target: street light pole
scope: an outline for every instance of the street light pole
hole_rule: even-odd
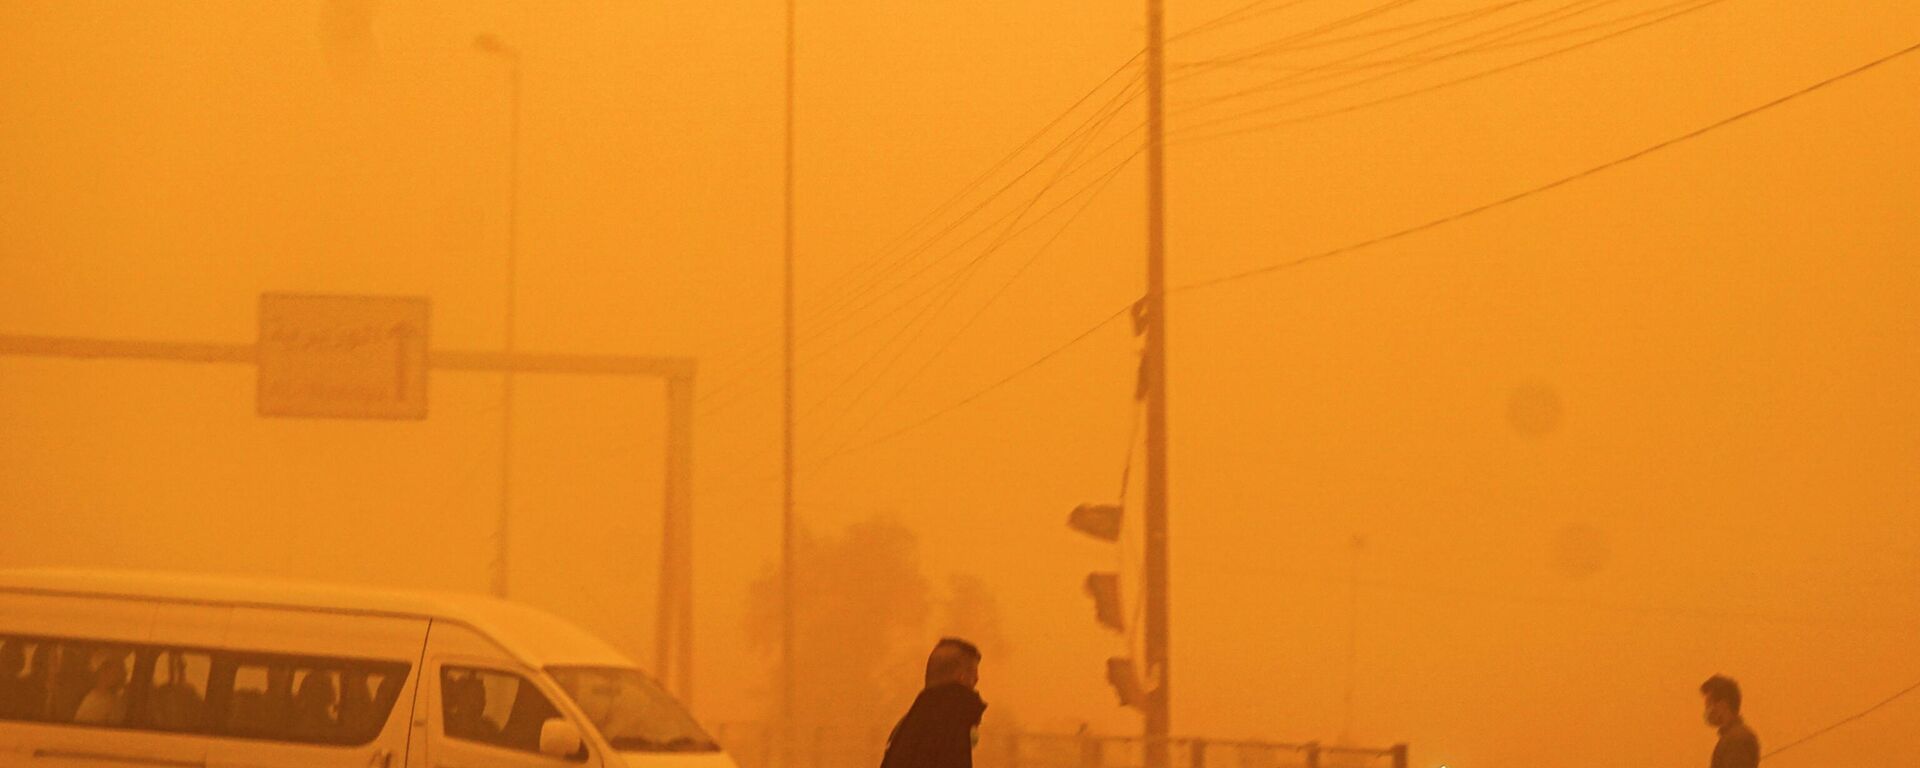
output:
[[[795,234],[794,211],[795,162],[796,0],[786,0],[783,260],[783,353],[782,444],[783,482],[781,536],[782,623],[780,685],[780,768],[794,768],[796,697],[796,606],[797,596],[794,443],[795,421],[794,403],[795,383]]]
[[[1146,463],[1144,524],[1145,660],[1150,687],[1144,705],[1145,768],[1168,768],[1170,762],[1169,740],[1171,721],[1169,512],[1167,411],[1164,189],[1164,53],[1163,0],[1146,0],[1146,52],[1147,120],[1146,124],[1147,262],[1143,363],[1146,383]]]
[[[482,52],[502,58],[507,62],[509,75],[509,162],[507,236],[505,262],[504,350],[510,357],[516,350],[517,270],[521,112],[521,60],[519,50],[506,44],[494,34],[482,34],[473,43]],[[508,595],[508,588],[512,486],[512,446],[515,374],[511,368],[504,371],[500,423],[500,450],[499,492],[491,589],[493,595],[504,598]]]

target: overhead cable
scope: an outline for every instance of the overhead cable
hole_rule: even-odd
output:
[[[1170,292],[1184,293],[1269,274],[1351,253],[1476,216],[1547,192],[1635,161],[1778,107],[1916,52],[1920,50],[1920,43],[1902,49],[1751,108],[1628,154],[1500,199],[1350,245],[1176,286]]]

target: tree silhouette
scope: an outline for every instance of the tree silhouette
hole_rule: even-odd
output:
[[[925,657],[937,636],[964,636],[980,647],[991,665],[1011,652],[1001,628],[997,604],[984,580],[960,573],[948,578],[944,595],[938,595],[922,572],[916,533],[890,518],[873,518],[850,525],[833,536],[819,536],[803,528],[796,540],[797,613],[796,618],[796,727],[802,735],[818,728],[883,733],[919,692]],[[781,631],[781,584],[777,566],[767,568],[749,592],[748,632],[753,644],[772,665],[768,680],[777,680]]]
[[[916,535],[893,520],[873,519],[852,524],[834,536],[820,537],[802,529],[796,539],[797,603],[795,645],[795,726],[803,733],[818,726],[873,728],[899,713],[917,692],[932,599],[927,579],[921,574]],[[780,573],[771,567],[751,586],[747,629],[754,644],[777,666],[782,632]]]

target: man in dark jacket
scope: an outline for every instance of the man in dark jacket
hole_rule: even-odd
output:
[[[881,768],[972,768],[972,748],[977,741],[979,724],[986,705],[975,691],[979,675],[980,652],[973,644],[956,638],[944,638],[937,643],[927,661],[924,688],[891,733]]]
[[[1760,758],[1759,742],[1756,735],[1744,722],[1740,716],[1741,694],[1737,681],[1717,674],[1703,683],[1700,688],[1705,704],[1705,718],[1708,724],[1718,729],[1719,739],[1711,759],[1710,768],[1757,768]]]

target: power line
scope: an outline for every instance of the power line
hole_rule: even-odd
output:
[[[1094,180],[1060,202],[1034,222],[1021,230],[1023,232],[1036,226],[1076,200],[1084,198],[1082,205],[1069,216],[1047,241],[1043,242],[1015,274],[1002,283],[999,290],[989,299],[989,303],[1007,288],[1013,280],[1049,248],[1086,211],[1118,173],[1141,153],[1137,148]],[[851,443],[880,415],[885,406],[890,403],[942,353],[984,312],[984,305],[951,337],[910,377],[902,382],[899,387],[869,414],[868,418],[852,430],[845,433],[846,439],[835,449],[810,462],[809,471],[826,465],[843,456],[865,450],[909,430],[899,430],[884,437],[858,446],[850,447]],[[1096,157],[1103,155],[1119,142],[1114,142],[1096,153]],[[1008,381],[1027,371],[1023,369],[1008,377]],[[1028,368],[1044,361],[1043,357]],[[851,408],[851,403],[848,408],[843,410],[842,415]],[[1055,351],[1062,351],[1064,347]]]
[[[1481,7],[1386,27],[1377,28],[1340,37],[1324,38],[1288,46],[1277,53],[1292,53],[1317,48],[1331,47],[1427,26],[1441,24],[1461,18],[1483,15],[1488,12],[1488,7]],[[1209,59],[1180,62],[1176,67],[1181,69],[1208,66],[1213,62]],[[1504,7],[1526,0],[1509,0],[1498,7]]]
[[[1277,263],[1176,286],[1169,292],[1184,293],[1259,276],[1350,253],[1459,221],[1554,189],[1633,161],[1769,110],[1920,51],[1920,44],[1915,44],[1692,131],[1663,141],[1620,158],[1495,201],[1364,241]],[[1132,308],[1130,304],[1114,311],[1078,334],[1004,377],[919,419],[876,438],[828,457],[863,451],[892,440],[953,412],[1010,383],[1088,338]]]
[[[1098,198],[1115,177],[1140,153],[1136,150],[1107,171],[1093,183],[1074,196],[1086,195],[1084,201],[1049,239],[1041,244],[1012,274],[1002,281],[992,294],[909,375],[898,384],[889,395],[879,401],[866,419],[846,433],[847,439],[842,448],[856,439],[901,395],[965,334],[1007,290],[1057,242],[1066,231]],[[1070,197],[1062,205],[1075,199]]]
[[[1861,711],[1813,732],[1784,746],[1776,748],[1762,755],[1762,759],[1768,759],[1806,743],[1848,724],[1861,719],[1920,689],[1920,682],[1916,682],[1887,698]]]
[[[1037,132],[1025,140],[1005,157],[1003,157],[985,173],[965,186],[959,192],[925,215],[920,221],[898,236],[889,244],[876,253],[890,252],[908,240],[913,233],[924,229],[937,216],[962,200],[976,188],[1002,167],[1029,148],[1038,140],[1062,121],[1091,98],[1102,88],[1133,66],[1134,61],[1140,61],[1140,51],[1119,65],[1101,81],[1093,86],[1064,111],[1046,123],[1041,131]],[[848,287],[834,294],[829,294],[821,308],[808,311],[809,317],[803,317],[808,321],[813,321],[842,309],[846,309],[850,302],[869,295],[879,283],[897,267],[902,259],[908,259],[926,247],[922,246],[919,251],[907,253],[886,269],[881,269],[880,275],[867,277],[861,273],[872,273],[872,269],[886,258],[879,254],[849,270],[848,274],[836,279],[838,283]],[[1294,0],[1294,2],[1284,2],[1273,8],[1261,8],[1261,6],[1271,6],[1272,0],[1260,0],[1260,2],[1253,2],[1236,10],[1196,26],[1172,36],[1175,40],[1200,33],[1239,21],[1244,21],[1244,17],[1250,17],[1276,12],[1304,4],[1305,0]],[[706,402],[731,388],[746,376],[743,370],[756,365],[755,360],[765,356],[762,353],[768,349],[768,344],[761,344],[747,352],[747,359],[731,368],[740,374],[722,374],[715,376],[716,380],[720,380],[720,384],[708,389],[699,399]],[[1361,19],[1366,19],[1381,12],[1380,8],[1371,12],[1365,12],[1337,21],[1318,31],[1309,31],[1296,36],[1296,38],[1310,38],[1321,33],[1356,23]],[[872,305],[872,301],[866,305],[854,309],[849,313],[845,313],[834,322],[845,321],[845,315],[850,315]],[[1396,0],[1396,2],[1388,2],[1385,8],[1392,8],[1392,6],[1400,6],[1414,0]],[[933,236],[933,243],[952,231],[952,226]],[[809,344],[821,336],[819,331],[810,338],[804,338],[803,344]],[[990,196],[981,206],[995,199],[998,194],[1004,194],[1006,187]],[[961,217],[962,221],[979,210],[979,205]],[[863,278],[867,282],[857,282]],[[1091,117],[1090,121],[1099,117]],[[1071,141],[1071,136],[1067,139]]]
[[[1594,11],[1620,0],[1578,0],[1546,12],[1501,24],[1438,43],[1403,56],[1369,62],[1348,69],[1339,66],[1371,54],[1393,49],[1412,41],[1461,26],[1530,0],[1517,0],[1485,9],[1480,14],[1459,20],[1272,80],[1186,105],[1185,112],[1262,93],[1341,78],[1365,69],[1375,69],[1403,63],[1407,65],[1380,75],[1341,85],[1291,101],[1212,119],[1189,125],[1188,129],[1226,122],[1274,110],[1300,101],[1313,99],[1373,82],[1410,70],[1479,52],[1482,45],[1493,50],[1493,44],[1514,38],[1574,16]],[[1491,36],[1491,42],[1451,51],[1446,49]],[[1448,51],[1433,57],[1423,57],[1437,51]]]
[[[1297,69],[1291,76],[1264,86],[1206,99],[1175,111],[1184,114],[1255,93],[1288,85],[1297,86],[1339,78],[1367,69],[1403,64],[1390,72],[1330,87],[1263,107],[1183,126],[1173,132],[1177,135],[1191,133],[1194,128],[1240,120],[1293,105],[1343,93],[1420,68],[1471,55],[1534,44],[1599,29],[1677,8],[1681,9],[1645,23],[1618,30],[1564,48],[1458,78],[1341,107],[1251,126],[1185,137],[1183,141],[1209,140],[1342,114],[1464,84],[1585,48],[1717,4],[1725,0],[1684,0],[1666,6],[1620,15],[1599,23],[1527,37],[1520,36],[1565,18],[1569,6],[1459,37],[1409,54],[1347,66],[1340,66],[1354,57]],[[1458,26],[1460,18],[1468,21],[1528,0],[1510,0],[1504,3],[1403,25],[1395,30],[1448,22],[1447,27]],[[1493,42],[1484,42],[1437,55],[1426,55],[1527,23],[1533,26],[1500,36]],[[1368,51],[1377,52],[1411,41],[1410,37]],[[1376,30],[1347,38],[1351,40],[1375,34]],[[1597,0],[1605,5],[1619,0]]]
[[[845,343],[879,327],[895,315],[916,305],[921,299],[951,286],[985,259],[991,256],[1004,240],[982,252],[960,268],[926,285],[918,291],[870,320],[843,334],[836,345]],[[942,254],[924,264],[901,281],[875,295],[872,300],[859,307],[854,311],[862,311],[873,306],[883,299],[913,284],[920,277],[959,253],[976,240],[990,232],[1010,218],[1016,218],[1038,202],[1038,195],[1044,195],[1058,180],[1049,183],[1023,208],[1010,209],[959,242]],[[1097,134],[1087,130],[1102,128],[1115,112],[1131,101],[1133,97],[1121,98],[1125,93],[1115,95],[1104,109],[1106,113],[1104,117],[1096,118],[1097,122],[1082,127],[1051,150],[1030,168],[1022,173],[1023,177],[1052,159],[1071,142],[1084,136],[1089,141]],[[703,415],[720,410],[763,386],[757,385],[736,391],[733,397],[712,404],[702,411]],[[857,316],[853,314],[845,314],[838,320],[815,332],[805,340],[817,340],[825,337],[827,333],[840,324]],[[805,368],[828,356],[834,350],[830,347],[817,350],[800,361],[799,368]],[[909,319],[908,325],[925,314],[925,307],[922,312]],[[1035,222],[1019,230],[1016,234],[1023,233],[1039,222]],[[1001,194],[1011,188],[1010,184],[994,194]],[[1114,145],[1110,144],[1099,152],[1103,154]],[[1047,211],[1047,217],[1059,209]],[[956,228],[960,222],[956,222],[948,231]],[[891,339],[882,348],[891,344]],[[835,391],[844,384],[835,386]]]
[[[1107,85],[1115,78],[1132,66],[1144,53],[1139,52],[1120,64],[1085,93],[1003,157],[988,168],[944,202],[934,208],[878,251],[874,257],[852,268],[836,282],[844,286],[855,286],[860,272],[880,262],[888,252],[903,245],[940,215],[971,193],[995,173],[1010,163]],[[829,294],[822,302],[839,301],[841,294]],[[831,311],[834,307],[829,305],[817,312]]]
[[[1319,39],[1323,34],[1363,21],[1391,8],[1377,9],[1332,22],[1316,29],[1294,34],[1278,41],[1272,41],[1252,50],[1260,52],[1257,56],[1335,45],[1415,27],[1439,23],[1458,17],[1482,13],[1481,9],[1446,15],[1386,28],[1371,30],[1341,38]],[[1261,8],[1272,4],[1275,0],[1257,0],[1168,37],[1169,44],[1223,27],[1244,22],[1253,18],[1283,11],[1304,4],[1309,0],[1293,0],[1273,7]],[[1210,69],[1237,63],[1221,61],[1221,57],[1181,62],[1175,68],[1195,68]],[[1531,0],[1509,0],[1508,5]],[[1183,76],[1172,79],[1177,82],[1188,78]],[[1396,7],[1408,3],[1388,3]]]
[[[1093,180],[1059,202],[1031,222],[1010,233],[1007,239],[1023,234],[1050,219],[1061,210],[1077,200],[1084,200],[1079,208],[1073,211],[1046,241],[1042,242],[1023,264],[1009,277],[1000,286],[989,298],[986,305],[979,308],[960,328],[953,337],[948,338],[925,363],[900,385],[901,389],[897,389],[877,406],[862,423],[852,430],[844,433],[848,439],[839,447],[843,448],[867,428],[886,406],[890,403],[913,381],[970,326],[984,313],[986,307],[999,297],[1015,280],[1056,242],[1086,210],[1120,171],[1140,152],[1136,149]],[[1125,137],[1105,146],[1091,157],[1070,169],[1063,164],[1061,173],[1056,174],[1056,182],[1090,164],[1123,141]],[[773,445],[757,453],[749,460],[741,464],[742,469],[729,473],[711,482],[718,483],[735,479],[744,473],[744,468],[772,454]],[[830,395],[808,408],[802,415],[803,420],[827,401]],[[810,463],[809,470],[825,464],[826,458],[817,463]],[[875,357],[891,344],[891,340],[876,352]],[[842,415],[851,409],[852,402],[842,410]],[[1096,134],[1090,134],[1086,137],[1090,142]],[[993,246],[998,249],[1004,241]],[[1036,196],[1032,202],[1037,202],[1040,196]],[[867,390],[863,390],[859,395],[864,395]],[[839,455],[837,451],[829,456]]]
[[[1119,64],[1091,88],[1011,151],[947,200],[924,216],[880,254],[909,239],[912,233],[923,229],[942,212],[950,209],[997,172],[1017,158],[1035,143],[1138,62],[1145,52],[1140,50]],[[743,391],[718,403],[712,402],[717,396],[734,388],[737,384],[752,381],[745,373],[767,355],[760,354],[769,350],[777,351],[775,342],[769,341],[751,349],[746,353],[747,359],[734,369],[739,374],[730,379],[721,376],[719,385],[708,388],[699,398],[697,402],[710,403],[700,414],[706,416],[738,401]],[[1137,97],[1130,83],[1117,93],[1020,175],[1021,178],[1043,165],[1061,149],[1083,135],[1092,138],[1086,131],[1097,122],[1102,125],[1119,109]],[[987,198],[949,224],[931,240],[905,257],[910,258],[961,226],[994,200],[1012,188],[1010,183],[989,194]],[[809,314],[818,317],[844,307],[851,301],[857,300],[882,279],[883,274],[861,286],[842,293],[846,300]],[[610,460],[631,452],[636,446],[628,446],[603,456],[601,460]],[[875,326],[870,323],[857,330],[847,338],[856,337]],[[804,343],[818,340],[825,333],[818,332],[800,340]],[[799,368],[819,359],[819,354],[799,362]],[[995,226],[1012,214],[1011,210],[990,224],[988,228]],[[914,299],[910,300],[888,312],[888,316],[911,304]],[[983,230],[957,246],[955,250],[987,231]],[[1104,154],[1115,145],[1110,144],[1096,153],[1096,157]],[[877,256],[862,266],[870,266],[879,262],[881,257]],[[849,276],[856,274],[862,267],[849,270]],[[765,382],[748,389],[764,388]],[[1033,225],[1020,229],[1022,234]],[[922,292],[915,299],[926,294]]]
[[[890,262],[870,281],[844,298],[840,305],[827,309],[844,308],[875,288],[892,271],[905,265],[908,261],[960,227],[1039,168],[1096,123],[1102,120],[1101,113],[1114,107],[1115,102],[1131,92],[1131,81],[1101,107],[1013,179],[995,191],[912,251]],[[1019,154],[1023,150],[1060,121],[1056,118],[1007,157],[972,182],[959,194],[942,204],[938,210],[949,208]],[[1076,109],[1121,73],[1129,69],[1140,54],[1135,54],[1074,103],[1070,109]],[[923,227],[924,223],[931,220],[931,215],[915,227]]]
[[[1042,256],[1085,211],[1112,180],[1141,150],[1137,148],[1111,167],[1011,234],[1016,237],[1037,227],[1077,200],[1084,200],[1081,206],[1073,212],[1049,238],[1041,243],[1033,254],[996,291],[988,300],[989,304],[1008,288],[1010,283]],[[739,468],[712,480],[708,484],[729,483],[745,474],[747,468],[770,455],[777,449],[777,445],[770,445],[755,453],[749,460],[739,463]],[[1066,173],[1057,175],[1057,181],[1089,165],[1126,140],[1126,136],[1109,143]],[[880,412],[876,410],[852,432],[846,433],[850,441],[866,428]],[[846,452],[837,451],[815,463],[809,463],[809,471]],[[961,326],[961,333],[984,312],[984,306]],[[802,414],[802,418],[824,404],[824,400],[815,404]],[[935,358],[955,340],[950,338],[935,353]],[[924,365],[905,381],[909,383],[926,369]],[[900,394],[896,392],[883,402],[882,407]],[[765,483],[779,478],[770,476],[761,478]],[[715,408],[724,407],[730,400],[716,404]],[[712,495],[703,485],[702,495]],[[728,485],[735,490],[741,489],[740,485]],[[618,454],[610,454],[601,458],[609,459]],[[629,447],[621,449],[619,453],[630,451]],[[1087,138],[1091,140],[1095,136],[1090,134]]]
[[[1069,106],[947,200],[932,210],[872,258],[853,268],[835,282],[845,289],[828,295],[818,309],[810,312],[802,319],[811,322],[833,317],[830,323],[838,323],[870,306],[873,302],[848,310],[849,306],[867,296],[902,264],[917,256],[962,226],[1049,159],[1100,117],[1098,109],[1052,149],[1005,185],[989,194],[977,204],[913,249],[889,261],[885,254],[914,239],[914,233],[922,231],[942,214],[967,197],[995,174],[1012,162],[1137,62],[1142,54],[1136,53],[1114,69]],[[751,348],[738,369],[742,375],[704,392],[700,401],[709,400],[744,378],[744,371],[770,355],[774,344],[770,341]],[[824,329],[802,339],[802,343],[811,343],[825,334]]]
[[[1463,220],[1529,198],[1636,160],[1764,112],[1920,51],[1920,43],[1899,50],[1754,107],[1608,162],[1501,199],[1367,240],[1301,257],[1173,287],[1170,293],[1184,293],[1281,271],[1355,252]],[[865,451],[916,430],[972,403],[992,392],[1011,383],[1086,339],[1128,311],[1130,305],[1118,309],[1083,331],[1006,376],[921,418],[866,442],[839,450],[822,458],[819,463],[824,464],[841,456]]]
[[[848,303],[842,305],[843,311],[802,337],[801,344],[812,344],[828,339],[835,331],[899,292],[907,290],[923,276],[949,259],[1017,213],[1016,208],[1006,211],[946,250],[886,287],[879,287],[888,276],[909,264],[948,236],[963,228],[990,205],[1048,162],[1085,132],[1091,124],[1100,118],[1096,115],[1062,140],[1025,170],[912,251],[891,263],[864,288],[849,295]],[[851,331],[840,334],[838,344],[859,337],[943,286],[950,275],[928,286]],[[833,345],[828,345],[828,349],[814,352],[801,361],[800,367],[805,368],[826,355]],[[1132,100],[1130,88],[1117,94],[1108,104],[1111,108],[1116,100],[1122,105]],[[739,381],[727,383],[709,392],[708,400],[715,396]],[[708,408],[707,412],[718,410],[725,404],[716,404]]]
[[[872,269],[884,261],[884,256],[877,256],[849,271],[849,275],[840,279],[847,289],[833,294],[822,308],[808,313],[811,320],[832,316],[824,328],[809,333],[801,342],[809,345],[819,341],[852,317],[874,306],[876,301],[901,289],[914,278],[924,273],[925,267],[860,306],[849,306],[872,294],[886,278],[934,243],[950,234],[1011,188],[1012,182],[991,194],[979,204],[933,236],[927,242],[880,268],[876,275]],[[937,207],[879,253],[886,253],[911,238],[912,233],[922,230],[942,212],[947,210],[1016,157],[1134,64],[1141,56],[1136,53],[1113,70],[1097,84],[986,172],[972,181],[956,195]],[[734,375],[723,374],[713,378],[720,383],[706,389],[699,398],[704,404],[752,378],[744,374],[755,364],[756,354],[771,348],[768,343],[761,345],[748,353],[747,359],[733,369]],[[1389,3],[1376,8],[1291,37],[1286,40],[1309,40],[1319,34],[1353,24],[1403,3]],[[1048,153],[1049,157],[1070,142],[1091,123],[1101,119],[1098,111]],[[1175,36],[1181,37],[1229,20],[1235,11]],[[1046,162],[1046,156],[1015,178],[1016,182]],[[737,395],[724,403],[711,405],[704,412],[711,413],[738,399]],[[886,312],[890,316],[911,306],[911,300]],[[1283,10],[1301,3],[1294,1],[1260,13]],[[846,336],[850,338],[873,328],[871,323]],[[1256,8],[1268,3],[1258,2],[1243,7],[1240,11]],[[1510,0],[1496,9],[1531,0]],[[941,258],[928,265],[938,264]]]
[[[1117,66],[1085,93],[1000,160],[976,177],[958,192],[924,216],[901,235],[879,252],[883,254],[903,244],[914,233],[929,225],[937,216],[950,208],[986,181],[994,173],[1011,162],[1069,115],[1130,67],[1144,54],[1141,50]],[[880,261],[880,255],[866,262],[872,264]]]
[[[842,450],[823,458],[822,463],[844,455],[866,451],[920,428],[950,413],[966,406],[1022,377],[1090,337],[1100,330],[1127,313],[1133,305],[1129,303],[1099,320],[1071,338],[996,381],[917,420],[871,440]]]
[[[1643,14],[1631,14],[1586,27],[1549,33],[1531,38],[1523,38],[1527,33],[1599,7],[1595,6],[1549,19],[1566,8],[1509,23],[1437,44],[1403,56],[1379,60],[1342,68],[1326,65],[1306,69],[1276,80],[1204,100],[1188,107],[1189,111],[1266,92],[1342,78],[1365,70],[1400,65],[1386,72],[1268,105],[1187,125],[1186,130],[1235,121],[1277,110],[1303,102],[1322,98],[1393,77],[1399,74],[1459,58],[1540,42],[1605,26]],[[1431,56],[1425,55],[1527,24],[1531,26],[1495,36],[1489,41]],[[1664,18],[1672,18],[1722,0],[1682,0],[1659,11],[1699,3],[1695,8],[1672,14]],[[1320,77],[1307,77],[1317,73]]]
[[[989,195],[986,199],[935,235],[925,244],[904,255],[861,283],[860,273],[869,272],[885,258],[878,255],[852,270],[842,283],[849,288],[829,296],[837,296],[820,309],[809,313],[814,319],[839,313],[825,328],[809,333],[802,343],[812,344],[819,341],[831,331],[855,315],[873,306],[873,300],[848,310],[849,305],[872,293],[888,275],[933,243],[949,234],[1011,188],[1011,183]],[[909,239],[914,232],[921,231],[942,212],[948,210],[998,170],[1018,156],[1136,62],[1141,56],[1137,53],[1113,70],[1098,83],[987,171],[975,179],[954,196],[930,212],[880,253],[886,252]],[[708,402],[752,378],[744,375],[757,358],[749,351],[748,358],[735,370],[739,374],[731,378],[724,374],[709,380],[718,380],[718,384],[707,388],[699,400]],[[1352,24],[1395,6],[1399,3],[1390,3],[1288,39],[1309,39],[1318,33]],[[1268,2],[1256,2],[1175,36],[1182,37],[1232,20],[1234,14],[1257,9]],[[1070,142],[1091,123],[1102,118],[1097,112],[1052,150],[1056,152]],[[924,273],[924,268],[893,288],[882,291],[879,299],[898,290],[913,278]],[[889,317],[912,305],[911,299],[884,313]],[[846,336],[851,339],[873,328],[873,322]],[[1301,2],[1293,2],[1259,12],[1264,13],[1293,7]],[[703,411],[708,414],[723,407],[728,403],[715,403]],[[1044,157],[1021,175],[1022,177],[1044,163],[1048,157]],[[766,343],[759,350],[770,348]],[[728,401],[738,401],[737,396]],[[934,260],[936,264],[945,258]],[[927,295],[924,290],[919,296]]]
[[[1419,0],[1390,0],[1384,3],[1321,25],[1256,47],[1195,64],[1192,68],[1198,71],[1174,79],[1175,83],[1187,79],[1208,70],[1216,69],[1277,50],[1283,50],[1289,45],[1366,21]]]
[[[1770,110],[1918,51],[1920,44],[1915,44],[1741,112],[1610,161],[1488,203],[1350,245],[1177,286],[1171,290],[1178,293],[1203,289],[1289,269],[1361,250],[1466,219],[1555,189],[1634,161]]]
[[[1670,10],[1699,2],[1699,0],[1683,0],[1670,4],[1623,14],[1598,22],[1551,32],[1532,37],[1521,37],[1508,42],[1497,44],[1480,44],[1459,53],[1482,53],[1507,49],[1524,47],[1547,41],[1583,34],[1622,23],[1660,14]],[[1443,60],[1452,56],[1440,56],[1436,60]],[[1711,5],[1715,2],[1706,2],[1701,5]]]
[[[1054,188],[1068,176],[1093,163],[1124,138],[1106,146],[1093,156],[1081,161],[1081,156],[1124,106],[1124,102],[1114,104],[1061,164],[1043,187],[1032,195],[1013,222],[1008,224],[997,239],[958,276],[962,281],[989,256],[1003,247],[1014,237],[1038,225],[1074,201],[1085,196],[1085,202],[998,287],[953,336],[944,343],[916,370],[857,428],[847,434],[850,441],[910,384],[1007,290],[1015,280],[1056,242],[1085,211],[1117,173],[1132,159],[1130,155],[1045,212],[1033,223],[1016,231],[1015,226]],[[882,375],[904,357],[908,346],[903,346],[883,368],[840,412],[844,416],[861,399],[880,383]],[[941,311],[958,296],[960,284],[956,281],[941,305]],[[909,346],[932,326],[931,321],[920,326],[908,343]]]
[[[1268,122],[1184,138],[1183,142],[1207,141],[1281,127],[1354,112],[1474,82],[1540,62],[1589,48],[1721,3],[1727,0],[1706,0],[1690,6],[1684,2],[1666,6],[1654,12],[1685,5],[1678,11],[1571,45],[1453,79],[1345,106]],[[1335,92],[1339,89],[1303,97],[1273,107],[1288,106]]]
[[[1539,23],[1557,12],[1550,12],[1460,37],[1409,55],[1374,61],[1350,67],[1337,66],[1349,59],[1298,69],[1294,76],[1331,72],[1327,77],[1309,78],[1291,84],[1297,85],[1333,79],[1359,70],[1400,63],[1410,64],[1384,74],[1328,88],[1277,104],[1203,122],[1200,126],[1240,119],[1302,102],[1337,94],[1392,77],[1410,70],[1477,53],[1532,44],[1608,26],[1692,3],[1702,3],[1644,24],[1607,34],[1572,46],[1471,75],[1339,108],[1246,128],[1190,137],[1182,141],[1207,140],[1354,111],[1470,82],[1598,43],[1725,0],[1684,0],[1678,3],[1651,10],[1622,15],[1594,25],[1558,31],[1506,43],[1483,43],[1436,56],[1421,56],[1515,26],[1531,23],[1535,26],[1497,38],[1504,41],[1553,22]],[[1476,18],[1528,0],[1510,0],[1504,3],[1405,25],[1399,29],[1470,17]],[[1239,97],[1242,92],[1203,101],[1175,111],[1184,114]],[[1373,50],[1383,50],[1407,42],[1414,38],[1406,38]],[[1175,130],[1176,134],[1192,131],[1194,124]],[[1619,0],[1597,0],[1604,4]]]
[[[1065,341],[988,385],[916,420],[868,441],[840,449],[821,457],[810,465],[810,469],[816,469],[842,457],[866,451],[884,444],[917,430],[998,390],[1025,376],[1090,337],[1130,311],[1134,303],[1129,303],[1101,319]],[[776,478],[762,477],[763,482]]]
[[[865,387],[855,394],[841,410],[842,417],[873,388],[932,324],[935,318],[958,297],[966,281],[1014,237],[1027,231],[1055,213],[1081,194],[1076,194],[1045,212],[1039,220],[1024,228],[1019,226],[1029,213],[1071,173],[1083,166],[1076,164],[1086,149],[1124,105],[1113,105],[1086,132],[1067,157],[1059,164],[1050,178],[1017,209],[1000,233],[984,250],[945,279],[946,287],[944,294],[928,303],[922,311],[903,325],[895,335],[879,347],[823,398],[818,405],[823,405],[844,386],[858,377],[861,372],[904,335],[906,340]],[[922,318],[927,321],[916,326],[915,321]]]
[[[1172,43],[1253,18],[1285,10],[1309,2],[1309,0],[1294,0],[1282,3],[1276,7],[1262,9],[1261,6],[1269,6],[1276,0],[1257,0],[1229,11],[1213,19],[1169,36],[1167,42]]]
[[[1232,55],[1182,63],[1182,69],[1217,69],[1225,67],[1246,65],[1255,60],[1279,56],[1316,48],[1333,47],[1364,40],[1415,30],[1422,30],[1390,42],[1305,69],[1309,72],[1330,70],[1335,65],[1394,48],[1422,38],[1476,21],[1537,0],[1506,0],[1500,2],[1396,25],[1371,29],[1340,37],[1322,38],[1273,48],[1254,56]],[[1577,2],[1592,2],[1596,0],[1577,0]]]

